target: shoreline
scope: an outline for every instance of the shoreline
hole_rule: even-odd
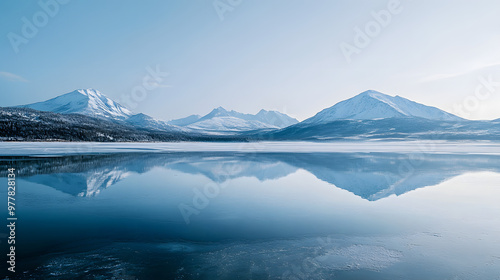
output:
[[[134,153],[161,153],[184,152],[222,152],[245,153],[414,153],[427,154],[431,153],[452,154],[481,154],[500,155],[500,142],[480,141],[423,141],[351,141],[317,142],[268,141],[258,142],[0,142],[0,156],[56,156],[82,154]]]

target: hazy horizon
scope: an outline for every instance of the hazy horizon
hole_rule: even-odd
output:
[[[137,113],[144,113],[163,120],[177,119],[193,114],[205,115],[217,107],[254,114],[262,109],[280,111],[300,120],[307,119],[323,109],[370,89],[393,96],[398,95],[425,105],[436,107],[464,118],[489,120],[500,118],[500,37],[496,36],[500,20],[496,12],[500,6],[497,1],[404,1],[319,1],[279,0],[262,2],[240,1],[150,1],[142,3],[134,1],[67,1],[43,0],[39,2],[0,2],[0,30],[4,37],[0,44],[0,84],[3,94],[2,106],[13,106],[43,101],[82,88],[94,88]],[[148,79],[144,97],[128,103],[124,102]]]

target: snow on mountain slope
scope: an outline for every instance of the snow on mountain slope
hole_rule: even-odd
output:
[[[190,115],[190,116],[178,119],[168,121],[169,124],[173,125],[182,126],[186,126],[191,124],[199,120],[202,117],[199,115]]]
[[[196,120],[191,122],[185,126],[192,129],[208,131],[242,131],[262,129],[271,129],[282,128],[299,122],[297,120],[279,112],[262,110],[255,115],[249,114],[245,114],[234,111],[228,111],[222,107],[218,107],[210,112],[210,113]],[[170,121],[170,124],[186,122],[186,119],[191,118],[193,121],[194,115],[186,118],[177,120]]]
[[[222,116],[218,117],[213,117],[213,118],[197,122],[186,127],[193,129],[207,131],[244,131],[262,129],[273,129],[277,127],[257,121],[244,120],[236,117],[228,116]]]
[[[126,108],[110,99],[95,89],[80,89],[51,99],[46,101],[20,106],[17,107],[24,107],[42,111],[48,111],[56,113],[68,114],[75,113],[95,117],[112,119],[117,120],[124,120],[132,116],[132,112]]]
[[[285,114],[281,113],[277,111],[273,111],[261,110],[260,112],[255,115],[258,120],[265,123],[270,124],[271,124],[280,128],[282,128],[298,123],[298,120],[291,117]]]
[[[188,129],[169,124],[167,122],[156,119],[142,113],[137,114],[133,115],[124,121],[136,127],[149,129],[163,131],[174,131],[178,132],[183,131],[188,131]]]
[[[389,118],[417,117],[434,120],[449,121],[460,121],[464,119],[434,107],[426,106],[398,96],[394,97],[372,90],[368,90],[354,97],[338,103],[331,107],[323,110],[302,123],[324,123],[342,119],[361,120],[369,120]]]
[[[201,122],[215,118],[220,117],[232,117],[244,120],[252,120],[254,119],[254,115],[240,113],[233,110],[229,111],[220,106],[220,107],[213,109],[211,112],[204,116],[200,118],[197,122]]]

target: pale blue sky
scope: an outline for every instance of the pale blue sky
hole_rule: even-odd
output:
[[[78,88],[95,88],[117,101],[131,94],[135,86],[140,86],[150,67],[170,73],[132,109],[165,120],[196,114],[204,114],[219,106],[247,113],[255,113],[262,109],[276,109],[302,120],[325,108],[368,89],[378,90],[390,95],[398,95],[472,119],[500,119],[500,84],[500,2],[494,0],[466,1],[462,0],[420,1],[401,0],[397,10],[386,25],[375,31],[369,43],[347,60],[340,47],[343,42],[354,46],[355,28],[365,29],[374,19],[372,12],[386,10],[391,1],[275,0],[243,0],[219,17],[212,0],[131,1],[115,0],[73,0],[59,6],[59,10],[29,38],[17,45],[17,54],[8,34],[22,35],[23,16],[33,24],[33,16],[44,12],[38,1],[0,1],[0,73],[1,107],[45,100]],[[493,81],[489,93],[484,86],[479,97],[473,95],[481,83],[481,79]],[[235,0],[218,0],[227,5],[239,2]]]

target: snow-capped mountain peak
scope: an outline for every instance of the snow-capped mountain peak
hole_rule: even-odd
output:
[[[271,124],[277,127],[282,128],[298,123],[298,120],[295,119],[283,113],[277,111],[271,110],[270,111],[262,109],[254,116],[261,121],[266,123]]]
[[[351,98],[338,103],[331,107],[323,110],[314,116],[304,121],[304,123],[324,123],[342,119],[359,120],[367,120],[391,118],[395,118],[416,117],[434,120],[449,121],[459,121],[464,120],[459,117],[441,110],[437,108],[424,105],[399,96],[391,96],[372,90],[368,90],[357,95]]]
[[[231,116],[231,113],[235,111],[228,111],[224,108],[221,106],[219,106],[211,111],[210,113],[200,119],[208,119],[214,117],[227,116]]]
[[[89,88],[90,89],[79,89],[69,93],[45,101],[22,106],[19,106],[30,108],[41,111],[48,111],[57,113],[68,114],[75,113],[94,117],[115,119],[116,120],[123,120],[129,118],[133,113],[129,110],[106,96],[97,90]]]
[[[213,131],[230,132],[264,129],[271,129],[282,128],[299,122],[285,114],[275,111],[260,110],[256,115],[241,113],[233,110],[229,111],[222,107],[217,107],[203,117],[192,116],[177,120],[173,120],[168,123],[173,124],[177,124],[191,129],[215,132]],[[187,119],[191,119],[188,122]]]

